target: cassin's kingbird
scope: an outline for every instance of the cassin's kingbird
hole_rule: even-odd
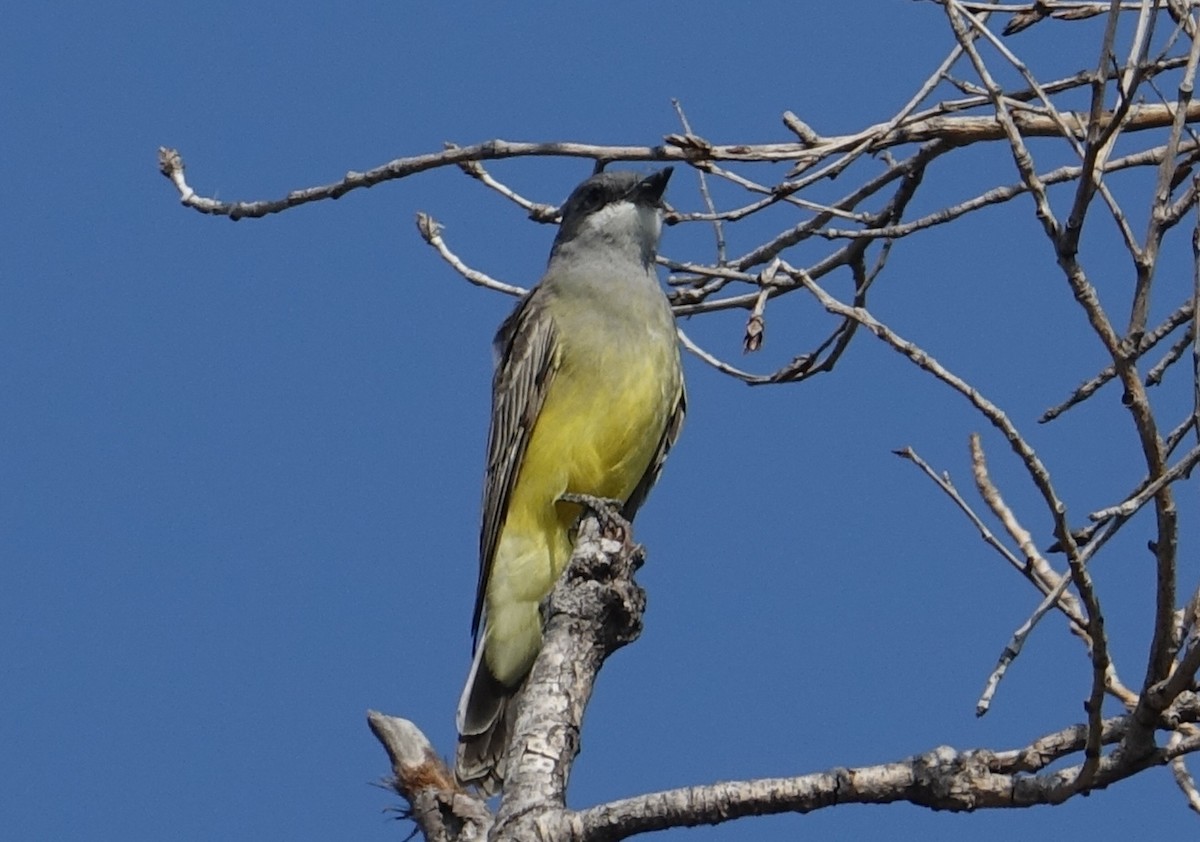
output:
[[[645,178],[633,172],[605,172],[592,176],[575,189],[563,207],[561,224],[543,277],[499,329],[494,344],[497,355],[482,514],[480,572],[473,621],[474,657],[457,712],[458,743],[456,775],[490,794],[503,785],[510,702],[530,670],[541,645],[540,605],[564,569],[572,552],[570,533],[581,507],[560,500],[572,492],[623,501],[622,516],[631,519],[648,494],[681,427],[686,402],[673,314],[656,276],[655,257],[663,219],[662,197],[672,169],[666,168]]]

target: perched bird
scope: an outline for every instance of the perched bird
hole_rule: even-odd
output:
[[[502,786],[512,699],[530,670],[541,645],[540,605],[564,570],[572,551],[570,532],[581,511],[578,504],[561,501],[564,494],[582,494],[623,501],[622,515],[630,520],[646,498],[681,427],[685,409],[685,394],[673,315],[656,275],[655,258],[663,220],[662,199],[672,168],[645,177],[632,172],[600,172],[580,184],[566,201],[545,274],[499,329],[493,345],[497,355],[482,514],[479,579],[472,628],[475,643],[472,665],[457,709],[458,746],[455,771],[459,781],[493,794]]]

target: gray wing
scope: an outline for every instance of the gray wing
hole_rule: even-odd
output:
[[[536,289],[525,297],[499,329],[494,344],[498,359],[493,380],[493,403],[488,442],[480,540],[480,568],[471,631],[477,645],[484,607],[484,599],[494,555],[507,510],[509,498],[517,477],[532,430],[560,361],[554,323],[544,307],[545,294]]]
[[[630,522],[645,500],[658,478],[670,450],[679,437],[686,412],[686,391],[681,381],[675,405],[662,434],[656,452],[645,473],[622,508],[622,516]]]

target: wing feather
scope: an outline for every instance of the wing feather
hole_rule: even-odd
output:
[[[472,625],[472,635],[477,645],[483,620],[486,589],[500,533],[503,527],[509,500],[535,423],[560,362],[555,325],[544,305],[545,296],[539,287],[525,297],[500,328],[495,339],[497,363],[493,381],[493,405],[488,441],[480,539],[480,567]]]
[[[660,474],[668,454],[680,435],[686,411],[686,392],[681,380],[679,390],[670,416],[665,426],[654,456],[640,480],[622,508],[622,516],[627,520],[631,521],[645,500]]]

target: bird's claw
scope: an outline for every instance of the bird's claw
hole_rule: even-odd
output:
[[[616,499],[599,497],[587,494],[571,493],[564,493],[559,499],[564,502],[577,504],[594,514],[599,522],[603,536],[620,542],[628,547],[632,546],[631,541],[632,531],[630,523],[621,513],[624,502]]]

